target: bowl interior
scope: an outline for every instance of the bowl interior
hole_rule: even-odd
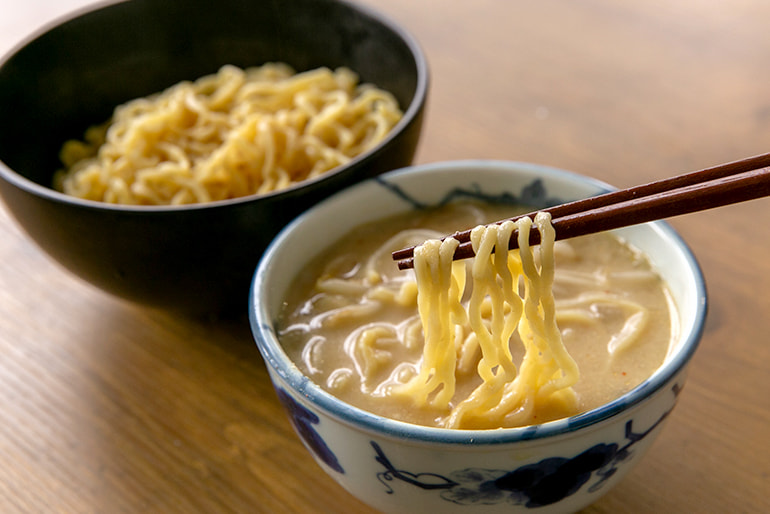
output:
[[[267,361],[288,384],[335,415],[374,429],[400,433],[406,430],[411,437],[433,439],[441,429],[428,429],[382,420],[341,403],[302,376],[280,347],[273,329],[273,324],[292,279],[314,256],[312,249],[324,248],[356,225],[426,205],[438,205],[457,195],[512,201],[539,208],[606,192],[610,188],[606,184],[560,170],[531,164],[484,161],[463,161],[419,166],[386,174],[356,186],[323,202],[287,226],[268,249],[256,272],[252,286],[250,313],[258,345]],[[649,255],[653,265],[669,284],[678,315],[679,336],[672,345],[665,363],[652,377],[630,392],[614,402],[566,420],[559,420],[541,425],[537,437],[574,429],[606,418],[641,400],[649,393],[659,388],[687,363],[699,341],[705,316],[705,289],[698,265],[688,248],[670,226],[661,221],[616,231],[623,237]],[[499,439],[490,431],[461,431],[464,435],[443,435],[447,439],[472,437],[476,442]],[[528,428],[506,429],[514,437]]]
[[[404,109],[422,101],[426,71],[421,52],[411,36],[390,21],[364,8],[333,0],[283,0],[279,2],[251,2],[240,0],[221,0],[214,11],[211,3],[203,0],[134,0],[111,4],[99,4],[50,26],[10,53],[0,67],[0,161],[33,182],[48,187],[54,171],[59,167],[58,152],[65,139],[80,138],[87,127],[107,120],[115,106],[132,99],[152,94],[183,80],[191,80],[217,71],[224,63],[245,67],[281,60],[299,71],[324,66],[332,67],[348,66],[359,74],[362,81],[371,82],[393,93]]]

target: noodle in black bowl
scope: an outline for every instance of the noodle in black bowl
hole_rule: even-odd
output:
[[[10,213],[41,248],[71,272],[107,292],[138,303],[193,314],[244,313],[250,278],[263,250],[284,225],[318,201],[350,184],[411,163],[418,143],[428,87],[428,73],[426,59],[414,38],[396,23],[368,9],[339,0],[285,0],[265,3],[229,0],[213,3],[197,0],[136,0],[118,3],[100,3],[53,23],[15,48],[0,63],[0,192]],[[87,127],[107,121],[116,106],[163,90],[181,81],[192,81],[230,65],[247,68],[270,62],[286,63],[299,72],[324,67],[348,67],[362,80],[390,92],[398,100],[403,116],[378,145],[329,172],[276,192],[204,203],[175,206],[130,206],[83,200],[59,192],[52,188],[54,172],[62,166],[58,154],[65,140],[81,138]]]
[[[394,374],[377,374],[409,336],[410,328],[398,317],[391,333],[384,316],[377,322],[352,318],[353,333],[340,329],[340,296],[356,292],[359,282],[343,282],[339,277],[358,276],[349,261],[331,259],[321,273],[328,280],[330,295],[316,294],[295,309],[290,299],[308,282],[320,281],[312,271],[318,258],[359,224],[387,220],[384,231],[394,215],[406,213],[415,220],[426,207],[439,206],[453,199],[473,198],[483,201],[515,202],[537,209],[610,191],[608,185],[562,170],[524,163],[488,161],[462,161],[416,166],[378,176],[325,200],[287,226],[268,248],[255,273],[250,308],[252,330],[276,390],[300,439],[326,473],[357,498],[384,512],[501,513],[524,512],[561,513],[578,511],[607,493],[641,459],[668,420],[685,383],[687,368],[700,340],[706,316],[706,289],[698,264],[682,239],[663,221],[616,230],[613,234],[639,250],[667,290],[671,320],[662,350],[650,373],[584,410],[543,422],[536,421],[506,428],[450,428],[396,419],[412,409],[411,398],[387,415],[341,399],[341,394],[360,389],[356,370],[372,366],[373,372],[360,382],[361,391],[376,397],[369,405],[384,401],[382,385],[393,384]],[[354,304],[353,316],[362,316],[387,300],[377,274],[365,302]],[[346,354],[328,379],[319,379],[328,361],[325,347],[343,346]],[[611,346],[606,337],[589,338],[588,354],[596,354]],[[317,309],[320,314],[311,321],[286,322],[286,318]],[[308,333],[307,346],[291,348],[293,334]],[[364,238],[380,237],[371,231],[357,234],[356,247],[362,247]],[[325,340],[316,329],[327,323],[335,332]],[[604,308],[594,304],[581,326]],[[374,252],[376,262],[384,265],[391,255]],[[570,353],[578,340],[562,334]],[[381,339],[358,337],[371,328]],[[363,268],[373,261],[366,254],[357,262]],[[581,360],[581,381],[591,373]],[[642,277],[635,271],[626,276],[633,282]],[[566,281],[578,281],[577,273],[563,276]],[[600,277],[591,273],[589,289]],[[664,322],[652,321],[648,328],[655,329]],[[641,353],[625,355],[634,363]]]

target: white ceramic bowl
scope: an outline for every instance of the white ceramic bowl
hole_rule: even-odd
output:
[[[647,380],[623,396],[596,409],[566,419],[520,428],[492,430],[454,430],[423,427],[383,418],[343,403],[303,375],[282,349],[275,335],[274,321],[291,282],[318,250],[339,238],[356,225],[426,205],[436,205],[454,196],[518,199],[523,204],[541,208],[555,203],[599,194],[611,188],[603,183],[564,171],[531,164],[490,161],[461,161],[417,166],[389,173],[347,189],[313,208],[283,230],[265,253],[255,274],[250,301],[250,316],[254,336],[265,360],[274,386],[298,434],[319,465],[350,493],[383,512],[502,513],[524,512],[536,507],[538,514],[575,511],[593,502],[615,485],[647,450],[673,408],[684,383],[686,368],[700,340],[706,313],[706,290],[698,264],[685,244],[670,226],[661,221],[620,230],[624,238],[645,252],[669,286],[678,311],[680,338],[674,342],[663,365]]]

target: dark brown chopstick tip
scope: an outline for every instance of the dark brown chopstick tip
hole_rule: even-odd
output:
[[[414,259],[412,258],[408,258],[400,260],[397,262],[398,268],[399,270],[403,270],[410,269],[414,267]]]
[[[770,196],[770,152],[758,156],[725,164],[643,185],[561,205],[546,209],[552,216],[552,224],[557,240],[566,239],[667,218]],[[393,258],[398,261],[399,270],[413,267],[413,247],[393,252]],[[453,254],[456,261],[474,256],[470,242],[465,239]],[[535,229],[530,232],[530,245],[540,244],[540,233]],[[508,249],[518,248],[518,238],[513,231]],[[469,232],[457,232],[447,237],[464,238]]]
[[[393,260],[399,261],[404,259],[408,259],[413,257],[414,247],[410,247],[402,249],[392,252],[392,256]]]

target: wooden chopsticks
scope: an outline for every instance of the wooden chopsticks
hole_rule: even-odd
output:
[[[556,240],[560,240],[695,212],[764,197],[770,195],[770,152],[752,157],[646,184],[560,205],[542,210],[551,213]],[[474,255],[470,242],[470,229],[450,235],[461,243],[454,253],[455,260],[468,258]],[[393,259],[398,261],[399,270],[413,267],[414,246],[393,252]],[[530,245],[540,243],[540,233],[533,227],[530,236]],[[518,245],[515,230],[510,240],[509,249],[515,249]],[[510,219],[515,220],[523,216],[534,217],[534,212]]]

